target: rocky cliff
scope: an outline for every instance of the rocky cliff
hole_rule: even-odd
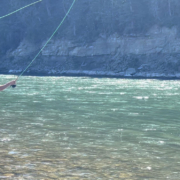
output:
[[[130,0],[124,1],[108,0],[110,1],[87,1],[77,0],[76,4],[65,23],[61,28],[59,32],[51,41],[42,52],[25,74],[58,75],[79,75],[102,76],[125,77],[159,77],[180,78],[180,50],[179,23],[176,19],[177,13],[177,8],[180,3],[175,0],[168,1],[140,0],[135,2]],[[1,58],[0,72],[18,74],[27,66],[42,47],[50,34],[51,28],[54,29],[57,20],[58,8],[64,11],[59,14],[63,17],[67,7],[72,1],[60,2],[53,0],[57,4],[52,4],[47,0],[40,4],[28,10],[38,16],[40,24],[46,23],[45,16],[53,26],[42,29],[38,27],[34,29],[25,26],[24,18],[29,17],[29,12],[22,16],[16,15],[16,22],[22,21],[21,27],[16,27],[17,30],[16,35],[22,36],[12,40],[8,40],[8,35],[12,36],[13,29],[3,34],[7,41],[13,41],[12,46],[8,45],[1,45],[3,50],[0,54]],[[30,30],[32,31],[31,38],[29,36]],[[4,18],[2,24],[7,23]],[[11,22],[11,17],[6,21]],[[26,33],[20,32],[24,29]],[[40,35],[36,40],[37,34]],[[40,32],[36,33],[39,28]]]

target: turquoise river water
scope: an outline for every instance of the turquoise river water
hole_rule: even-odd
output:
[[[73,179],[105,180],[180,180],[180,115],[180,81],[176,80],[137,80],[123,79],[72,77],[28,77],[24,76],[19,79],[16,89],[9,88],[0,93],[0,179],[20,180],[25,179],[46,180],[53,179],[66,180]],[[0,75],[0,84],[6,83],[14,78],[13,76]]]

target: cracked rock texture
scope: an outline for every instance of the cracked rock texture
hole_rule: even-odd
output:
[[[121,2],[121,10],[127,13],[130,19],[123,19],[124,26],[116,28],[118,25],[113,21],[106,20],[110,23],[106,25],[102,15],[108,7],[108,4],[103,3],[103,7],[98,9],[98,15],[92,15],[97,12],[90,7],[97,5],[97,1],[92,1],[92,4],[79,0],[78,4],[71,13],[66,21],[62,35],[58,34],[50,41],[30,67],[25,74],[38,75],[81,75],[98,76],[121,77],[174,78],[180,78],[180,47],[179,26],[175,21],[171,26],[165,21],[175,17],[172,7],[180,3],[172,0],[172,4],[168,4],[158,11],[156,11],[156,7],[160,6],[161,1],[156,2],[152,0],[142,2],[147,3],[148,12],[144,12],[143,7],[137,11],[136,6],[131,0],[122,2],[121,1],[108,1],[111,8],[111,12],[107,11],[106,16],[116,17],[116,6]],[[17,74],[23,71],[43,46],[48,38],[43,36],[38,40],[33,40],[35,35],[33,34],[31,39],[25,32],[19,39],[14,40],[14,46],[5,47],[0,53],[0,72],[3,73]],[[47,0],[42,4],[46,11],[44,15],[40,12],[39,22],[44,21],[43,16],[49,17],[54,17],[56,21],[57,10],[53,10],[54,6],[47,3],[51,2]],[[145,15],[154,17],[147,26],[141,23],[140,19]],[[87,29],[88,25],[85,22],[83,15],[87,17],[86,21],[91,21],[89,28],[93,26],[94,29]],[[155,19],[164,18],[165,23],[160,25]],[[69,5],[67,1],[64,5],[61,3],[56,5],[62,8]],[[29,28],[19,27],[19,31],[26,28],[27,34],[30,32]],[[168,12],[168,16],[163,18],[162,13]],[[45,27],[44,32],[50,32],[51,27],[48,27],[48,31]],[[123,18],[124,14],[118,14],[120,20]],[[22,18],[17,14],[18,22]],[[109,26],[113,29],[108,31]],[[70,34],[69,28],[73,29]],[[34,34],[37,31],[31,30]],[[21,15],[25,17],[29,14]],[[137,19],[133,19],[135,14]],[[97,27],[94,26],[98,22]],[[78,7],[79,9],[77,14]]]

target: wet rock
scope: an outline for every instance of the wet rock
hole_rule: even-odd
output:
[[[2,175],[8,178],[13,177],[15,175],[10,173],[8,174],[7,174]]]
[[[122,179],[128,179],[132,178],[132,174],[128,173],[120,173],[119,178]]]

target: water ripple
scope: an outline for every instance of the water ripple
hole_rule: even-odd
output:
[[[180,85],[179,81],[137,80],[99,78],[53,77],[21,77],[16,89],[8,89],[2,92],[0,107],[0,178],[13,179],[124,179],[169,179],[174,180],[179,179],[180,156],[178,152],[180,145],[180,135],[179,131],[180,125],[179,116],[180,102],[179,104]],[[2,84],[13,77],[11,76],[1,76],[0,80]]]

